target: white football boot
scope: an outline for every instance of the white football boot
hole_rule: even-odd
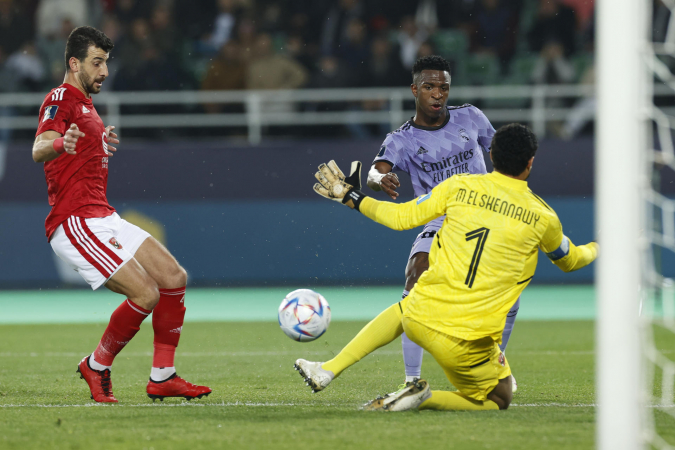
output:
[[[512,389],[512,393],[516,393],[518,386],[515,378],[512,374],[511,377]]]
[[[321,391],[327,387],[335,377],[333,372],[325,370],[320,366],[324,363],[318,362],[313,362],[302,359],[297,359],[294,365],[294,368],[299,371],[300,374],[314,393]]]
[[[416,409],[426,400],[432,396],[429,385],[427,381],[417,379],[413,382],[409,382],[401,389],[393,393],[388,394],[383,397],[379,397],[363,406],[363,410],[370,411],[383,411],[398,412]]]

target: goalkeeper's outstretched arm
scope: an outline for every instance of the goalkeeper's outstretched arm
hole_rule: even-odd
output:
[[[577,246],[566,236],[562,233],[562,226],[557,216],[554,216],[549,223],[547,230],[542,238],[540,247],[546,254],[549,259],[564,272],[571,272],[583,268],[595,260],[598,254],[599,247],[597,243],[593,242],[583,245]]]
[[[429,193],[410,202],[399,204],[378,201],[367,196],[360,191],[361,185],[360,177],[361,163],[355,160],[352,164],[350,177],[345,176],[333,160],[326,164],[321,164],[315,176],[319,183],[314,185],[315,192],[324,197],[335,201],[339,201],[348,206],[359,211],[369,218],[390,228],[398,230],[410,229],[427,223],[431,220],[444,215],[447,202],[446,193],[450,179],[440,184]]]
[[[371,219],[390,228],[397,230],[405,230],[414,228],[425,224],[432,220],[445,214],[446,199],[439,188],[435,188],[432,192],[426,195],[405,203],[399,204],[388,202],[379,201],[369,197],[365,197],[360,204],[360,212]]]
[[[569,251],[567,255],[559,259],[554,259],[547,254],[554,264],[565,272],[571,272],[583,268],[595,260],[597,256],[599,248],[598,244],[594,242],[589,243],[584,245],[576,246],[565,235],[564,239],[568,241]]]

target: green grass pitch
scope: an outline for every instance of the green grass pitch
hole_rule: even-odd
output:
[[[297,343],[284,336],[275,323],[186,323],[176,359],[179,374],[192,382],[207,384],[215,391],[207,398],[187,403],[176,398],[154,403],[145,395],[152,350],[152,329],[147,323],[117,359],[113,371],[114,392],[120,401],[119,405],[94,405],[85,383],[74,374],[79,359],[94,348],[104,328],[104,324],[54,325],[0,325],[0,449],[83,449],[96,448],[119,449],[302,448],[330,449],[341,448],[571,449],[594,448],[594,362],[593,321],[519,321],[516,326],[507,354],[520,388],[509,411],[498,412],[441,412],[369,413],[358,410],[361,404],[381,394],[393,391],[402,380],[403,370],[399,339],[354,366],[319,394],[312,394],[292,366],[297,357],[326,361],[344,346],[365,322],[334,322],[326,335],[313,343]],[[426,354],[422,373],[434,389],[452,389],[431,356]],[[656,416],[662,434],[675,444],[675,428],[665,415]],[[675,343],[670,334],[659,337],[659,347],[674,349]]]

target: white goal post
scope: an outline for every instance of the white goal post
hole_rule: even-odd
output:
[[[644,219],[641,197],[641,184],[647,174],[647,107],[651,102],[651,83],[643,57],[648,41],[651,0],[596,0],[596,85],[597,105],[595,154],[596,208],[595,234],[601,246],[596,268],[597,315],[596,320],[596,374],[597,410],[596,447],[601,450],[644,449],[642,425],[642,390],[640,346],[640,326],[638,314],[641,262],[640,232]]]

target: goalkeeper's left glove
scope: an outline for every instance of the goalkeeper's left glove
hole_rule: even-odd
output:
[[[357,161],[352,161],[350,176],[346,178],[333,159],[326,164],[321,164],[315,174],[316,179],[320,182],[314,185],[315,192],[326,198],[343,203],[353,209],[359,210],[359,206],[365,195],[360,191],[361,187],[361,162]]]

